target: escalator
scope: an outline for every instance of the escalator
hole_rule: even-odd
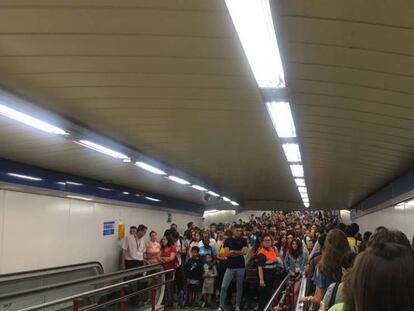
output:
[[[165,271],[160,263],[112,273],[104,274],[102,267],[98,264],[88,264],[57,268],[10,275],[0,276],[0,311],[24,311],[45,310],[50,311],[67,310],[82,311],[105,310],[116,310],[125,311],[130,310],[143,311],[160,309],[164,293],[165,284],[173,281],[170,271]]]

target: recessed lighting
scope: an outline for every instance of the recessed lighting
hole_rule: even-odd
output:
[[[197,190],[202,191],[207,191],[207,189],[201,186],[197,185],[192,185],[191,187]]]
[[[130,158],[124,154],[121,153],[113,150],[104,146],[98,144],[87,140],[81,140],[79,141],[75,141],[75,143],[77,143],[88,148],[99,152],[117,159],[125,160]]]
[[[303,166],[298,164],[294,164],[296,165],[290,165],[290,168],[293,176],[296,177],[304,177],[304,175]]]
[[[122,194],[127,195],[131,194],[130,193],[126,191],[125,191],[123,192],[122,193]]]
[[[168,180],[169,179],[175,182],[183,185],[187,185],[191,183],[189,182],[188,181],[183,179],[176,176],[168,176]]]
[[[297,186],[305,186],[305,179],[303,178],[295,178],[295,182]]]
[[[239,203],[235,202],[236,201],[231,201],[230,204],[232,204],[234,206],[239,206]]]
[[[142,195],[138,194],[135,194],[136,197],[140,197]]]
[[[135,165],[145,170],[158,175],[167,175],[165,174],[167,173],[162,170],[146,163],[141,161],[139,161],[135,163]]]
[[[44,179],[40,178],[27,175],[12,173],[7,173],[7,175],[14,177],[35,181],[41,181]]]
[[[146,196],[145,198],[148,200],[156,202],[160,202],[161,200],[154,198]]]
[[[219,197],[220,195],[217,193],[212,191],[208,191],[207,193],[215,197]]]
[[[301,155],[299,147],[300,146],[296,143],[286,143],[282,145],[285,155],[289,163],[290,162],[300,162],[301,160]]]
[[[230,202],[232,201],[228,198],[223,196],[224,197],[222,197],[225,202]]]
[[[278,137],[283,138],[292,138],[296,137],[296,131],[291,111],[290,106],[288,102],[280,101],[275,102],[267,102],[266,105]]]
[[[269,1],[267,0],[244,1],[238,0],[225,0],[226,4],[236,30],[250,65],[259,87],[264,88],[276,88],[285,87],[284,73],[278,46]]]
[[[33,117],[11,108],[0,103],[0,114],[14,120],[25,124],[43,131],[48,133],[60,135],[69,135],[69,133],[57,127],[45,122]]]
[[[90,198],[80,196],[68,195],[67,194],[66,198],[75,199],[83,200],[88,201],[92,201],[92,199]]]

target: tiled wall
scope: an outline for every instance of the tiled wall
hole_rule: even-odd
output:
[[[4,190],[0,190],[0,274],[73,264],[91,261],[99,261],[104,267],[106,273],[118,269],[121,242],[117,239],[117,235],[103,236],[103,223],[107,221],[124,222],[127,232],[130,225],[146,224],[150,230],[155,230],[161,235],[170,225],[167,221],[167,211],[158,210],[152,206],[131,207],[112,205],[62,198]],[[185,230],[187,222],[192,221],[199,225],[202,217],[181,213],[172,213],[172,222],[177,223],[181,231]]]

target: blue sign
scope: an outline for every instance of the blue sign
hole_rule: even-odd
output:
[[[105,236],[110,235],[114,235],[115,231],[115,221],[108,221],[103,223],[103,235]]]

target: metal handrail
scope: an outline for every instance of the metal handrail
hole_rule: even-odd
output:
[[[303,311],[305,307],[305,303],[300,301],[300,299],[306,296],[307,289],[308,285],[308,278],[304,275],[301,280],[301,284],[300,287],[298,294],[297,301],[295,309],[295,311]]]
[[[274,301],[277,297],[285,284],[289,281],[290,277],[289,273],[283,280],[274,293],[267,304],[263,310],[264,311],[272,310],[271,309],[272,304],[273,306]]]
[[[95,305],[84,307],[86,308],[82,308],[78,311],[91,311],[112,305],[116,303],[121,302],[125,300],[127,300],[149,290],[157,288],[162,286],[168,283],[170,283],[174,281],[174,279],[171,279],[155,285],[151,286],[141,290],[136,291],[130,294],[114,299],[110,301]]]
[[[111,281],[145,272],[150,271],[157,267],[162,267],[162,264],[158,263],[156,264],[148,265],[130,269],[126,270],[118,271],[106,274],[98,275],[69,281],[63,282],[41,287],[9,293],[0,296],[0,303],[8,302],[17,298],[21,298],[23,296],[27,296],[35,294],[49,290],[53,290],[68,286],[80,285],[88,285],[105,282]]]
[[[58,299],[48,302],[32,306],[21,309],[18,311],[32,311],[37,310],[48,307],[58,304],[89,296],[97,294],[113,289],[118,288],[131,283],[140,281],[169,273],[175,271],[175,269],[166,270],[152,274],[148,275],[122,282],[107,286],[97,289],[91,290],[78,294],[73,295]]]

